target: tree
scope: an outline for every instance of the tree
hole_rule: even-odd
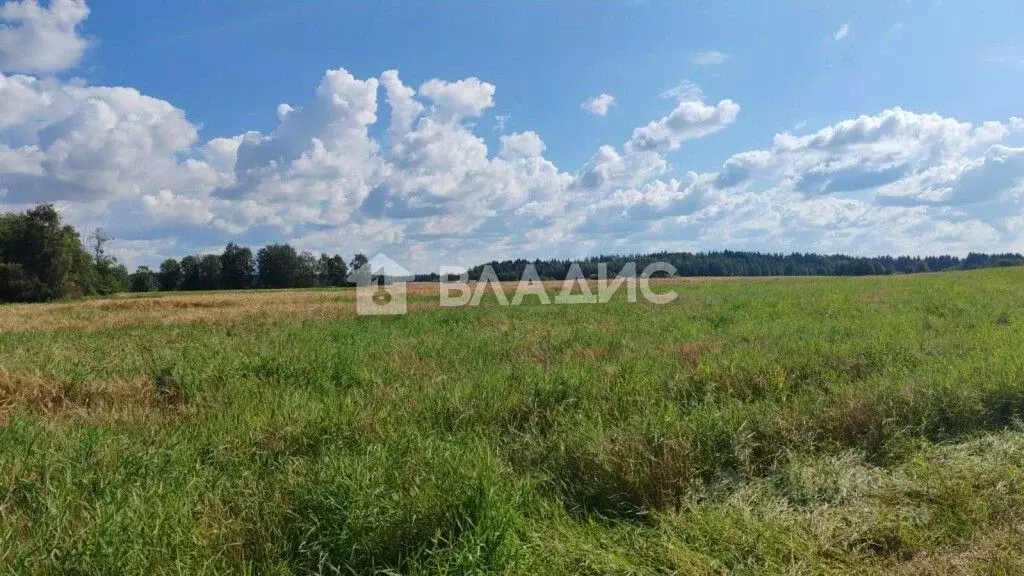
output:
[[[119,263],[116,258],[110,257],[104,257],[101,261],[96,264],[97,278],[97,292],[106,295],[113,294],[128,290],[130,286],[129,274],[125,266]]]
[[[318,263],[313,254],[307,251],[303,251],[298,257],[298,261],[295,278],[295,287],[310,287],[315,285],[318,275]]]
[[[135,272],[130,275],[130,288],[132,292],[146,292],[155,291],[157,288],[156,276],[147,266],[139,266]]]
[[[257,254],[257,263],[259,283],[262,287],[273,288],[295,287],[299,264],[299,257],[294,248],[287,244],[271,244],[260,249]]]
[[[93,253],[95,262],[99,264],[105,259],[105,247],[113,238],[106,233],[102,227],[96,227],[89,235],[87,239],[89,247]]]
[[[354,271],[359,269],[365,266],[368,262],[367,257],[362,253],[356,253],[351,262],[351,267]]]
[[[194,255],[190,255],[183,258],[180,265],[182,274],[181,283],[181,289],[186,291],[201,290],[203,285],[200,262],[200,258]]]
[[[241,247],[233,243],[229,243],[220,258],[221,270],[221,282],[224,288],[231,289],[245,289],[251,287],[255,271],[255,264],[251,250],[247,247]]]
[[[0,222],[0,300],[19,301],[32,301],[58,299],[66,293],[68,276],[71,260],[66,252],[68,248],[66,230],[61,224],[59,215],[52,204],[42,204],[20,215],[14,214],[4,215]]]
[[[65,295],[74,296],[81,296],[98,292],[99,277],[92,257],[85,248],[77,230],[69,225],[65,225],[62,231],[63,245],[62,253],[68,267],[68,274],[65,284],[66,288]]]
[[[100,227],[96,227],[87,238],[88,245],[93,254],[97,274],[96,291],[102,294],[111,294],[130,289],[129,273],[126,268],[118,263],[117,259],[106,255],[106,246],[113,238]]]
[[[321,254],[318,265],[318,283],[323,286],[345,286],[348,282],[348,271],[346,263],[340,255],[329,256],[326,254]]]
[[[183,277],[182,266],[178,261],[172,258],[168,258],[161,263],[158,275],[158,280],[160,289],[166,291],[178,290],[181,285]]]
[[[221,259],[220,255],[211,254],[202,256],[200,262],[200,284],[202,290],[217,290],[221,288]]]

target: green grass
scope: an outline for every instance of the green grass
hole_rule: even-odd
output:
[[[675,285],[681,297],[665,307],[616,300],[599,306],[419,308],[405,317],[232,317],[224,322],[0,332],[0,570],[15,573],[158,573],[659,574],[923,574],[1024,573],[1024,272],[1022,268],[897,277],[728,281]]]

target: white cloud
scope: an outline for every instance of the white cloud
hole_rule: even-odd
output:
[[[83,0],[52,0],[48,6],[42,6],[35,0],[8,1],[0,6],[0,71],[31,72],[56,72],[74,67],[81,59],[89,46],[88,40],[79,35],[78,26],[88,17],[89,9]]]
[[[545,146],[540,137],[533,131],[502,136],[501,141],[502,145],[501,156],[506,157],[540,157],[543,153]]]
[[[850,27],[849,23],[844,23],[835,31],[833,35],[833,40],[840,41],[844,39],[849,35],[850,31]]]
[[[779,178],[782,185],[802,194],[824,194],[872,189],[902,181],[931,168],[953,162],[972,148],[988,143],[1006,134],[1006,129],[993,123],[986,123],[975,129],[971,124],[933,114],[919,114],[894,107],[875,116],[864,116],[839,122],[804,136],[795,136],[789,133],[777,134],[771,151],[737,154],[726,162],[720,177],[722,186],[739,185],[756,176]]]
[[[454,82],[447,82],[437,79],[429,80],[420,87],[419,94],[433,101],[437,115],[446,119],[458,119],[466,117],[480,117],[484,111],[494,105],[493,98],[495,91],[495,86],[472,77]]]
[[[310,250],[385,252],[426,269],[441,263],[473,264],[491,258],[577,256],[598,252],[720,248],[868,253],[926,253],[1004,250],[1024,245],[1024,151],[1002,143],[1024,127],[1021,118],[973,124],[953,118],[894,108],[839,121],[806,134],[780,133],[755,150],[737,151],[712,172],[687,171],[676,151],[686,143],[717,133],[737,121],[741,106],[729,99],[707,104],[695,84],[684,82],[663,94],[678,101],[668,114],[636,128],[625,143],[600,145],[584,166],[560,167],[550,160],[540,130],[505,134],[501,115],[497,146],[489,146],[474,122],[495,106],[495,86],[475,78],[426,81],[418,91],[404,84],[395,70],[384,71],[379,78],[358,78],[343,69],[327,70],[307,102],[277,105],[275,128],[202,141],[183,110],[130,88],[90,86],[83,82],[0,73],[0,207],[11,209],[53,199],[71,222],[84,227],[104,223],[118,238],[129,264],[149,263],[238,239],[250,244],[284,240]],[[389,125],[380,126],[381,105]]]
[[[701,67],[716,66],[725,63],[729,58],[727,54],[716,50],[693,53],[688,59],[693,64]]]
[[[615,100],[614,96],[604,93],[588,99],[580,105],[581,109],[597,116],[606,116],[611,106],[615,105]]]
[[[214,215],[210,209],[209,203],[198,198],[176,195],[171,190],[163,189],[151,195],[143,195],[142,200],[143,206],[147,213],[157,220],[176,222],[183,222],[198,225],[204,225],[214,221]]]
[[[177,155],[189,153],[197,140],[197,129],[186,118],[183,112],[165,101],[146,96],[131,88],[89,87],[74,83],[62,83],[21,76],[7,77],[0,75],[0,147],[6,148],[0,163],[0,181],[9,191],[9,196],[42,200],[67,200],[90,201],[102,198],[134,196],[148,189],[218,184],[215,171],[200,163],[178,160]]]
[[[678,148],[682,142],[710,135],[721,130],[734,121],[739,114],[740,106],[731,100],[722,100],[716,105],[708,105],[698,101],[681,101],[670,114],[643,127],[635,129],[627,146],[633,150],[673,150]]]
[[[415,91],[401,83],[397,70],[389,70],[382,73],[380,82],[385,89],[387,101],[391,111],[391,122],[389,128],[389,137],[394,138],[400,138],[410,130],[414,121],[424,111],[424,106],[414,99]]]
[[[270,222],[290,222],[285,226],[289,230],[304,218],[308,225],[327,225],[346,221],[353,210],[366,199],[375,185],[382,181],[384,169],[379,159],[379,145],[368,133],[368,128],[377,121],[377,78],[359,80],[343,69],[326,71],[310,104],[295,108],[281,119],[277,129],[266,135],[251,133],[241,138],[234,167],[235,183],[216,192],[220,198],[253,200],[275,210]],[[394,85],[397,75],[390,81],[386,72],[386,90],[400,112],[392,116],[392,137],[399,137],[418,110],[403,99]]]
[[[701,101],[705,98],[703,92],[699,85],[687,79],[683,79],[680,83],[664,91],[659,94],[660,98],[673,99],[680,102],[685,101]]]
[[[253,242],[287,240],[302,248],[353,252],[355,248],[406,255],[426,268],[442,262],[471,263],[496,257],[580,255],[580,251],[639,251],[662,247],[696,249],[712,247],[868,253],[990,250],[1019,245],[1024,150],[998,144],[1021,124],[1019,119],[975,124],[896,108],[841,121],[805,135],[779,133],[766,149],[741,152],[727,158],[718,172],[670,175],[669,155],[685,142],[713,134],[737,120],[740,107],[734,102],[682,101],[667,115],[638,128],[622,146],[602,145],[578,172],[565,172],[544,156],[546,147],[538,132],[502,133],[498,149],[492,151],[470,122],[493,104],[493,89],[475,81],[430,81],[424,96],[403,84],[395,70],[362,80],[341,69],[327,71],[309,102],[278,107],[278,127],[264,134],[253,132],[201,142],[182,110],[129,89],[100,87],[20,76],[0,76],[0,185],[6,207],[54,198],[75,223],[88,223],[107,213],[121,219],[110,223],[118,237],[138,248],[127,251],[154,264],[153,239],[178,253],[244,236]],[[379,139],[370,132],[378,120],[378,88],[382,86],[391,121]]]
[[[510,115],[506,113],[497,115],[494,118],[495,123],[494,127],[494,131],[499,134],[504,134],[507,124],[510,119]]]

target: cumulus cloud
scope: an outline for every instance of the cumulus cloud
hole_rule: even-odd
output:
[[[393,138],[400,138],[409,131],[414,121],[424,111],[424,106],[414,98],[416,93],[413,89],[402,84],[397,70],[387,70],[381,76],[381,84],[385,90],[387,102],[391,110],[391,122],[389,128],[389,135]]]
[[[588,99],[580,105],[581,109],[591,114],[604,117],[615,103],[614,96],[604,93]]]
[[[176,251],[243,237],[254,243],[287,239],[302,248],[349,251],[381,249],[426,265],[527,255],[571,255],[590,250],[698,249],[712,247],[868,252],[919,252],[994,248],[1019,244],[1024,150],[998,143],[1020,125],[1019,119],[977,124],[895,108],[842,121],[801,136],[780,132],[765,149],[735,153],[716,172],[671,174],[670,154],[684,143],[713,134],[736,121],[741,107],[730,99],[711,104],[686,99],[662,117],[638,128],[622,146],[602,145],[578,171],[564,171],[547,158],[543,137],[533,130],[501,135],[492,151],[471,122],[493,106],[494,87],[478,80],[429,80],[417,91],[404,84],[395,70],[365,80],[341,69],[326,71],[308,102],[279,105],[275,129],[199,141],[196,127],[173,105],[126,88],[96,87],[30,77],[0,75],[0,200],[9,206],[46,199],[58,200],[78,222],[108,211],[125,217],[117,236],[145,247],[158,236]],[[380,105],[388,106],[389,124],[374,136]]]
[[[420,87],[419,94],[433,102],[435,107],[435,111],[440,117],[448,119],[458,119],[468,117],[480,117],[484,111],[494,105],[493,98],[496,86],[472,77],[454,82],[448,82],[437,79],[429,80]]]
[[[539,136],[534,132],[531,131],[527,132],[501,136],[501,156],[506,157],[540,157],[545,149],[545,145]]]
[[[204,164],[178,160],[177,155],[190,153],[198,138],[197,128],[186,119],[184,112],[165,101],[146,96],[131,88],[90,87],[22,76],[0,75],[0,135],[0,185],[8,190],[8,199],[93,201],[100,198],[135,195],[146,189],[216,184],[219,177],[215,170]]]
[[[715,66],[725,63],[728,59],[728,55],[720,51],[714,50],[709,50],[695,53],[690,55],[688,59],[694,65],[702,67]]]
[[[737,154],[726,161],[718,181],[724,186],[736,186],[758,175],[778,177],[783,184],[800,193],[811,194],[858,191],[895,183],[931,168],[954,162],[973,147],[992,142],[1006,135],[1007,129],[998,123],[985,123],[976,128],[968,123],[934,114],[920,114],[894,107],[874,116],[865,115],[827,126],[811,134],[796,136],[787,132],[776,135],[772,150]]]
[[[0,6],[0,71],[15,72],[55,72],[74,67],[81,59],[89,46],[88,40],[79,34],[79,25],[89,16],[89,9],[83,0],[52,0],[48,6],[41,6],[37,0],[8,1]]]
[[[731,100],[723,100],[715,105],[709,105],[699,101],[681,101],[670,114],[635,130],[627,146],[633,150],[675,150],[685,141],[703,137],[716,133],[735,121],[740,111],[740,106]]]
[[[1003,143],[1024,128],[1020,117],[974,124],[946,116],[893,108],[835,122],[804,134],[781,132],[752,150],[736,151],[711,172],[688,171],[678,151],[739,121],[740,105],[729,99],[706,104],[697,86],[686,81],[662,95],[675,101],[664,115],[634,129],[625,143],[599,145],[583,166],[556,166],[538,129],[480,136],[476,122],[495,106],[496,86],[476,78],[427,80],[417,89],[405,84],[395,69],[362,79],[341,68],[326,71],[306,101],[284,103],[266,112],[278,122],[269,130],[203,139],[183,109],[130,88],[95,86],[56,78],[0,73],[0,209],[18,209],[39,201],[55,201],[73,223],[86,227],[103,221],[121,241],[129,264],[148,263],[236,240],[254,245],[283,240],[309,250],[386,252],[425,271],[441,263],[471,264],[494,258],[580,256],[596,252],[721,248],[866,253],[992,251],[1024,246],[1024,149]]]

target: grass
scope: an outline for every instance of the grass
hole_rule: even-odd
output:
[[[346,290],[181,294],[0,307],[0,570],[14,573],[503,574],[1011,574],[1024,572],[1024,336],[1024,269],[890,277],[666,282],[682,296],[664,307],[618,300],[599,306],[551,306],[439,308],[430,287],[415,287],[407,317],[355,317],[354,294]]]

